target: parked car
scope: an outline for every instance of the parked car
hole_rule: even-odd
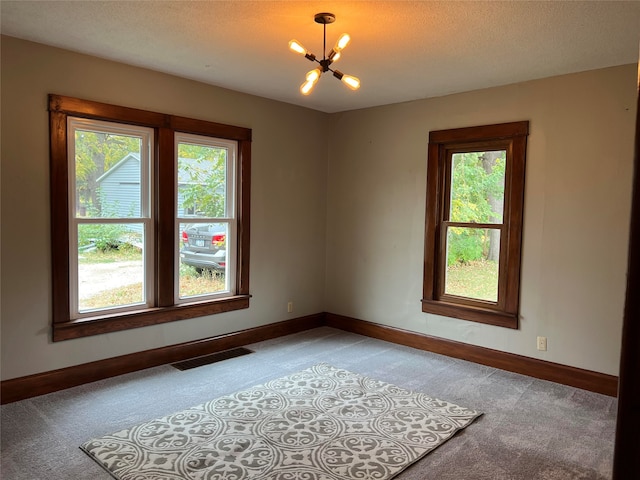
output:
[[[209,270],[217,272],[224,272],[226,265],[226,231],[224,226],[219,224],[186,224],[181,232],[181,241],[180,260],[182,264],[188,265],[193,267],[200,273],[204,270]]]

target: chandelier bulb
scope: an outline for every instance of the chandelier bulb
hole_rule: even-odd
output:
[[[300,92],[305,96],[310,94],[317,81],[319,77],[314,80],[307,80],[302,84],[300,88]]]
[[[343,50],[347,45],[350,41],[350,35],[346,33],[343,33],[339,38],[335,45],[333,51],[334,49],[337,53]]]
[[[331,62],[335,62],[339,60],[341,56],[341,52],[337,51],[334,49],[333,48],[328,57],[328,58]]]
[[[289,48],[294,52],[303,55],[307,54],[307,51],[297,40],[293,39],[289,42]]]
[[[333,76],[337,78],[343,82],[346,86],[352,90],[356,90],[360,88],[360,81],[357,77],[345,74],[338,70],[333,70]]]
[[[315,83],[319,78],[322,73],[321,67],[320,69],[319,67],[315,69],[310,71],[306,74],[306,81],[309,82],[313,82]]]
[[[346,86],[352,90],[356,90],[360,88],[360,80],[356,77],[349,75],[343,75],[341,79],[341,80]]]

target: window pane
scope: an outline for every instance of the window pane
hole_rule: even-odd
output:
[[[78,304],[80,312],[103,308],[108,308],[145,303],[144,289],[143,224],[103,224],[79,224],[78,229]]]
[[[228,275],[227,262],[227,249],[228,225],[223,223],[180,223],[180,232],[179,298],[218,293],[228,291],[227,280]]]
[[[75,133],[75,151],[76,217],[95,218],[113,217],[120,218],[140,217],[141,193],[141,177],[142,165],[140,159],[142,142],[140,137],[122,135],[77,129]]]
[[[180,142],[178,146],[178,187],[177,210],[178,217],[196,216],[201,217],[227,217],[226,194],[227,148],[198,145]]]
[[[450,213],[450,220],[454,222],[477,223],[502,223],[504,204],[505,166],[506,150],[481,152],[457,153],[452,155]]]
[[[496,229],[453,227],[447,227],[447,264],[445,276],[445,293],[468,298],[497,302],[498,296],[498,283],[500,240],[500,231]]]

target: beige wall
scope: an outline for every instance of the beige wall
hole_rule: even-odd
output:
[[[2,36],[2,93],[1,288],[2,379],[7,379],[148,349],[203,338],[323,311],[324,307],[324,266],[326,211],[326,147],[317,141],[327,136],[328,116],[318,112],[214,87],[175,77]],[[50,340],[51,311],[47,93],[54,93],[252,128],[251,263],[251,308],[246,310],[52,344]],[[288,315],[286,305],[288,300],[294,300],[295,311]]]
[[[448,96],[332,115],[329,151],[326,310],[395,327],[610,374],[618,374],[626,267],[635,117],[637,65],[629,65]],[[421,313],[427,141],[428,131],[529,119],[521,292],[521,329],[514,330]],[[536,351],[536,336],[548,336],[548,352]]]
[[[330,115],[3,36],[2,41],[1,290],[2,380],[229,332],[323,311],[328,311],[419,332],[611,374],[617,374],[624,293],[634,127],[636,66],[630,65],[420,101]],[[253,128],[251,283],[251,309],[51,344],[47,93],[61,94]],[[512,121],[530,120],[524,238],[520,331],[423,314],[421,308],[427,135],[430,130]],[[548,336],[549,351],[536,352],[535,336]],[[286,314],[286,301],[295,301],[295,313]]]

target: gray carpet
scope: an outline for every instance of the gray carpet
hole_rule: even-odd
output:
[[[3,406],[1,410],[1,477],[6,480],[110,480],[111,476],[77,447],[84,441],[184,409],[324,362],[383,381],[484,412],[482,416],[454,438],[394,478],[401,480],[466,480],[529,480],[610,479],[617,403],[613,398],[376,340],[324,327],[302,333],[250,345],[256,353],[185,371],[179,371],[170,366],[158,367]]]

